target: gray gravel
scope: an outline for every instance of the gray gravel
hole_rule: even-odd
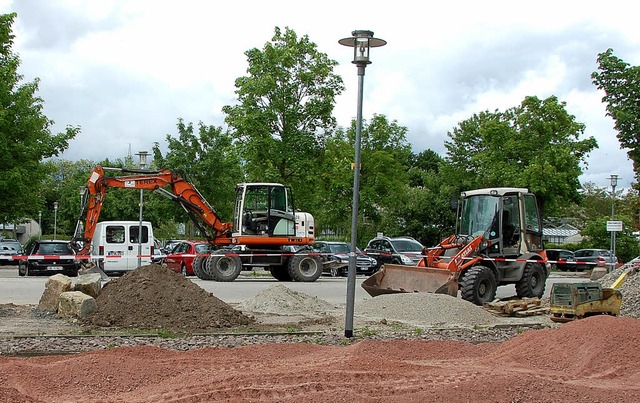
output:
[[[208,334],[179,337],[159,337],[155,335],[51,336],[10,336],[0,337],[0,355],[27,355],[76,353],[98,349],[106,349],[122,346],[149,345],[176,350],[212,347],[231,347],[267,343],[311,343],[325,345],[347,345],[363,340],[453,340],[473,342],[494,342],[503,341],[524,331],[555,326],[546,315],[522,318],[502,317],[494,316],[483,309],[459,298],[435,294],[394,294],[376,297],[357,302],[355,309],[354,337],[344,338],[344,306],[335,306],[316,297],[293,291],[280,283],[262,292],[252,299],[237,305],[236,309],[258,313],[287,313],[292,316],[282,315],[283,321],[307,317],[330,317],[334,320],[327,325],[315,326],[320,331],[291,332],[276,334]]]

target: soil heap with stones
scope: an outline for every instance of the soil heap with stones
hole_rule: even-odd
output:
[[[104,328],[120,328],[146,330],[166,330],[181,333],[192,333],[213,332],[228,328],[238,327],[252,323],[253,319],[243,314],[181,275],[159,265],[153,264],[141,267],[105,284],[102,291],[96,299],[98,309],[84,320],[84,324]]]

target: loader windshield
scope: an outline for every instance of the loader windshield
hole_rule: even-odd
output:
[[[491,231],[493,226],[497,226],[500,197],[487,195],[477,195],[464,199],[461,214],[460,231],[458,232],[462,235],[478,236]]]

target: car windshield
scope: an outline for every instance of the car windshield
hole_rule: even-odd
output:
[[[396,240],[391,241],[395,248],[399,252],[421,252],[423,248],[421,244],[416,241],[407,239],[400,239]]]
[[[39,245],[37,249],[36,254],[46,255],[49,254],[73,254],[68,244],[64,243],[45,243]]]
[[[589,250],[579,250],[575,252],[575,257],[586,257],[591,256],[593,255],[593,251]]]
[[[338,253],[340,254],[345,253],[349,253],[350,251],[350,246],[347,244],[330,244],[329,247],[331,252],[334,253]]]
[[[195,247],[196,253],[205,253],[210,252],[211,248],[211,245],[207,244],[196,244]]]
[[[17,242],[10,242],[4,241],[0,243],[0,249],[5,250],[13,250],[17,251],[21,250],[21,245]]]

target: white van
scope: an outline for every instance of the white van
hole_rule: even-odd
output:
[[[105,273],[114,272],[123,272],[133,270],[138,267],[139,246],[138,235],[140,227],[140,221],[104,221],[97,224],[92,242],[91,251],[92,258]],[[155,246],[152,225],[147,221],[142,221],[141,254],[141,266],[143,266],[151,264]]]

